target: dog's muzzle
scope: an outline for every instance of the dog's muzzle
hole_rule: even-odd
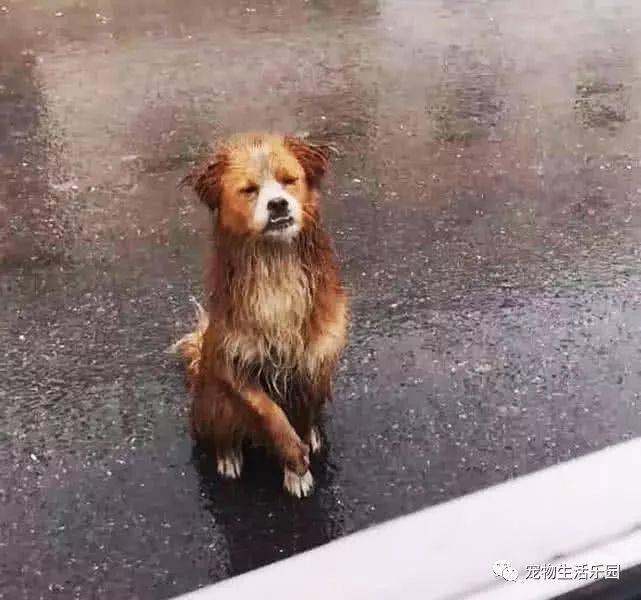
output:
[[[268,219],[265,229],[265,231],[276,231],[285,229],[294,223],[294,219],[291,214],[288,200],[284,198],[276,198],[271,200],[267,203]]]

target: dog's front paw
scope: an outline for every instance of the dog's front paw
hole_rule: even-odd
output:
[[[292,439],[289,444],[285,447],[283,455],[285,467],[286,471],[288,469],[300,476],[304,475],[308,471],[310,463],[309,454],[309,446],[296,437],[296,439]]]
[[[284,472],[284,480],[283,485],[285,490],[292,495],[298,498],[306,497],[310,495],[314,486],[314,481],[311,473],[308,469],[301,477],[295,472],[285,467]]]
[[[217,470],[220,476],[231,479],[236,479],[240,477],[242,471],[243,459],[241,450],[229,450],[229,451],[221,455],[217,459]]]

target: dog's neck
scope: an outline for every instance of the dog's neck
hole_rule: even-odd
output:
[[[328,238],[321,225],[316,222],[312,225],[305,227],[296,237],[290,240],[278,240],[260,237],[254,238],[241,237],[216,228],[214,232],[214,260],[226,273],[226,277],[232,280],[256,269],[267,268],[277,268],[279,264],[288,265],[298,261],[305,270],[314,271],[328,267],[325,263],[333,258],[333,252]]]
[[[244,268],[251,269],[260,263],[276,263],[284,261],[302,260],[301,248],[302,244],[301,234],[292,240],[247,239],[222,234],[218,234],[214,241],[215,253],[226,261],[228,265],[233,266],[235,270],[240,271]]]
[[[241,238],[219,230],[214,232],[214,241],[212,267],[210,274],[210,291],[215,305],[217,298],[229,307],[243,301],[243,296],[266,285],[273,288],[278,285],[287,283],[287,277],[302,278],[309,294],[313,295],[326,278],[335,273],[335,263],[333,250],[328,237],[319,224],[304,228],[296,238],[290,241],[283,241]],[[224,301],[225,296],[229,302]]]

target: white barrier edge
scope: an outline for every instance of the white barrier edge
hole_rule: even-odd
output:
[[[286,600],[303,597],[307,600],[368,600],[408,598],[443,600],[464,599],[483,600],[509,598],[546,599],[590,582],[525,579],[526,566],[553,562],[611,564],[620,564],[622,569],[641,562],[641,534],[635,530],[641,526],[641,439],[636,439],[485,489],[354,534],[282,561],[182,596],[180,600],[243,600],[259,593],[262,600]],[[500,559],[509,560],[521,575],[516,582],[507,582],[492,573],[493,563]]]

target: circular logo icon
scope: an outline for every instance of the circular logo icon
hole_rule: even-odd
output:
[[[510,561],[506,560],[497,560],[493,565],[492,570],[496,577],[501,577],[507,581],[511,582],[515,582],[518,577],[518,570],[511,565]]]

